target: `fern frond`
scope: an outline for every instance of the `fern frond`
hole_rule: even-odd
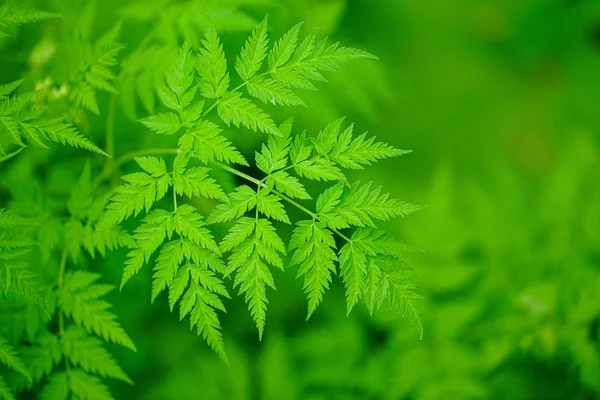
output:
[[[24,363],[31,376],[31,381],[22,375],[18,375],[10,385],[18,392],[26,388],[31,389],[34,385],[39,383],[43,378],[49,376],[53,369],[59,364],[62,359],[62,350],[57,336],[46,332],[36,338],[35,342],[28,346],[23,346],[19,348],[19,352]]]
[[[276,288],[273,277],[269,269],[268,264],[272,265],[283,270],[283,261],[280,254],[285,254],[285,247],[269,220],[256,218],[252,225],[253,229],[244,241],[234,246],[228,259],[225,276],[235,272],[234,288],[239,287],[239,293],[244,295],[251,315],[256,324],[260,340],[262,337],[266,321],[266,310],[268,302],[266,294],[266,287]],[[230,246],[237,242],[247,233],[248,220],[242,219],[241,226],[232,228],[232,232],[228,240]]]
[[[363,58],[377,58],[369,53],[361,50],[339,46],[339,43],[327,44],[327,37],[316,43],[316,31],[313,31],[297,46],[295,54],[291,61],[282,64],[276,69],[269,71],[272,78],[277,81],[289,87],[311,90],[315,88],[311,81],[327,81],[320,72],[328,72],[336,70],[352,61]]]
[[[390,199],[388,194],[381,194],[381,187],[373,189],[371,182],[361,186],[360,180],[348,188],[342,193],[339,192],[339,187],[335,193],[338,197],[331,200],[337,202],[332,211],[322,213],[324,220],[330,222],[334,228],[344,228],[351,225],[360,227],[365,226],[375,227],[374,219],[386,221],[398,216],[405,216],[422,209],[422,207],[394,199]]]
[[[288,62],[296,49],[298,42],[299,31],[303,23],[299,23],[286,32],[283,37],[276,42],[270,52],[268,57],[269,71],[275,71],[279,67]]]
[[[0,6],[0,37],[9,36],[10,29],[16,26],[24,24],[46,20],[59,17],[61,15],[28,7],[23,4],[19,4],[16,2],[10,1]]]
[[[383,231],[367,228],[360,228],[353,233],[352,240],[352,248],[348,248],[345,253],[346,263],[346,276],[345,280],[347,291],[356,289],[355,277],[363,275],[362,267],[365,266],[364,276],[362,286],[362,290],[370,312],[380,307],[387,298],[391,308],[396,310],[413,324],[422,339],[423,331],[418,306],[422,297],[416,293],[417,286],[412,282],[411,270],[403,266],[402,258],[405,246],[391,238]],[[356,299],[353,295],[347,301],[349,313]],[[366,264],[362,261],[366,256]],[[351,256],[357,259],[351,260]],[[354,254],[349,254],[350,250]]]
[[[160,293],[170,285],[174,278],[184,257],[183,248],[181,240],[175,240],[168,242],[162,246],[155,263],[152,286],[152,294],[151,301],[153,302]]]
[[[13,93],[24,81],[25,80],[22,79],[11,82],[10,82],[0,85],[0,100],[4,99]]]
[[[295,250],[291,260],[290,265],[299,265],[298,277],[303,276],[304,280],[303,288],[307,294],[309,301],[307,319],[310,317],[322,300],[325,289],[328,289],[331,281],[331,274],[336,272],[336,268],[334,262],[338,260],[334,250],[336,247],[332,232],[328,230],[323,223],[313,220],[311,221],[301,221],[297,223],[290,240],[289,249]]]
[[[32,380],[31,375],[27,368],[14,348],[10,344],[6,339],[0,336],[0,362],[8,367],[13,370],[23,375],[30,381]]]
[[[246,86],[249,95],[262,101],[266,104],[289,106],[306,106],[306,103],[288,87],[270,78],[256,77],[250,80]]]
[[[127,383],[133,384],[130,378],[126,375],[112,355],[103,347],[102,341],[94,337],[89,336],[83,329],[72,326],[70,326],[61,337],[61,342],[65,357],[69,359],[74,366],[82,368],[86,372],[99,375],[103,377],[108,377],[118,379]]]
[[[218,104],[217,109],[219,116],[227,126],[233,125],[237,127],[241,125],[256,132],[258,131],[274,135],[279,135],[278,129],[270,116],[248,99],[244,98],[240,92],[229,92],[229,93],[223,97],[222,101]]]
[[[116,193],[107,207],[106,222],[112,225],[116,224],[133,215],[138,215],[144,209],[148,212],[154,203],[164,197],[172,183],[172,177],[167,173],[165,161],[152,157],[137,157],[136,162],[146,172],[141,172],[129,174],[122,177],[127,183],[116,188]]]
[[[291,223],[289,218],[281,201],[280,197],[273,194],[267,194],[268,190],[260,190],[256,195],[256,205],[258,212],[259,212],[270,218],[289,224]]]
[[[177,133],[177,131],[183,127],[182,123],[177,115],[171,112],[161,113],[144,118],[139,120],[140,124],[141,123],[149,129],[158,134],[171,135]]]
[[[249,37],[236,60],[235,67],[238,74],[244,82],[249,81],[259,70],[267,54],[268,46],[267,27],[268,29],[268,17],[265,17],[263,21],[255,28]]]
[[[54,372],[49,378],[43,388],[40,394],[40,398],[47,399],[66,400],[69,398],[70,390],[68,376],[66,372]]]
[[[127,334],[116,320],[116,316],[110,311],[111,304],[101,299],[105,295],[115,288],[111,285],[105,285],[95,284],[101,275],[80,270],[66,273],[64,280],[64,285],[61,290],[58,297],[58,304],[61,309],[68,317],[72,317],[75,322],[78,326],[84,326],[86,330],[93,331],[98,335],[105,339],[124,346],[134,351],[136,350],[133,343]]]
[[[227,202],[228,198],[216,180],[209,176],[210,168],[198,167],[186,168],[190,157],[179,154],[174,162],[173,177],[173,187],[177,195],[185,194],[188,198],[197,197],[201,195],[206,198],[218,199]]]
[[[216,313],[216,309],[225,312],[225,308],[218,295],[228,298],[230,297],[221,281],[207,268],[198,264],[188,263],[185,267],[181,268],[169,289],[169,299],[172,310],[177,300],[181,297],[186,287],[190,284],[180,303],[180,321],[190,314],[190,329],[197,328],[197,332],[222,359],[227,362],[221,331],[221,327]]]
[[[120,30],[120,24],[118,24],[106,33],[93,45],[85,41],[80,44],[81,48],[78,55],[83,55],[79,63],[78,69],[72,81],[73,87],[70,94],[70,98],[75,104],[96,114],[100,113],[97,102],[96,95],[96,91],[100,90],[112,93],[119,93],[113,84],[117,77],[110,68],[118,64],[117,59],[118,54],[126,47],[117,41]]]
[[[94,376],[89,375],[80,369],[73,369],[67,372],[69,384],[72,393],[78,398],[82,400],[112,400],[114,399],[106,386],[102,383],[100,379]]]
[[[350,314],[351,310],[358,302],[365,279],[367,265],[367,258],[365,253],[353,242],[348,242],[340,249],[339,254],[340,274],[344,282],[346,295],[347,314]]]
[[[193,67],[191,51],[189,42],[185,42],[180,50],[178,55],[172,64],[171,68],[167,69],[166,76],[166,82],[170,91],[174,94],[178,111],[181,112],[189,106],[193,99],[196,91],[195,87],[192,88],[194,78],[193,75],[194,71]],[[174,101],[169,101],[166,103],[171,103]]]
[[[25,263],[17,261],[11,262],[0,262],[0,292],[4,294],[7,298],[15,300],[32,302],[39,305],[45,305],[42,293],[41,287],[38,281],[37,275],[28,269]]]
[[[173,224],[175,231],[177,234],[190,240],[196,244],[219,255],[220,253],[218,246],[209,230],[205,228],[204,218],[198,213],[194,207],[184,204],[176,209],[173,219]]]
[[[222,45],[216,31],[212,25],[209,25],[205,38],[202,42],[203,47],[200,50],[197,65],[197,71],[200,77],[199,88],[202,96],[211,99],[218,99],[224,96],[227,92],[229,88],[229,75],[227,71],[227,63]]]
[[[294,167],[295,172],[300,176],[308,179],[320,181],[345,180],[345,176],[339,168],[331,161],[323,157],[316,156],[308,160],[301,161],[295,164]]]
[[[228,204],[218,204],[208,218],[207,223],[212,224],[219,222],[226,222],[240,217],[248,211],[253,209],[256,205],[257,199],[256,192],[248,186],[243,185],[236,188],[233,192],[229,194],[229,200]]]
[[[127,259],[120,286],[121,290],[129,279],[135,275],[149,259],[154,252],[164,241],[168,237],[170,238],[174,230],[172,219],[172,213],[164,210],[152,210],[144,219],[141,225],[135,231],[133,236],[134,248],[128,253]]]
[[[15,400],[14,396],[3,377],[0,374],[0,399],[5,400]]]
[[[421,339],[423,336],[423,328],[418,307],[422,298],[416,291],[417,287],[412,281],[408,270],[398,267],[396,259],[384,256],[382,256],[375,262],[385,271],[382,275],[380,282],[380,292],[379,296],[382,298],[389,298],[390,308],[395,309],[404,317],[408,319],[415,327]]]
[[[293,198],[304,199],[311,199],[312,197],[308,193],[300,181],[296,178],[292,176],[285,171],[277,171],[272,174],[271,173],[265,182],[268,186],[274,187],[280,192],[284,194]]]
[[[50,120],[41,122],[38,127],[44,138],[64,145],[67,144],[73,147],[88,150],[105,156],[109,156],[78,131],[74,126],[54,120]]]
[[[210,121],[202,120],[193,128],[189,131],[183,134],[179,140],[179,147],[186,152],[191,152],[204,163],[207,163],[214,160],[230,163],[235,163],[248,166],[248,164],[243,156],[228,139],[221,135],[222,130],[217,125]]]

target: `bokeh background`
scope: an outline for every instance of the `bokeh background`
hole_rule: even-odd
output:
[[[343,287],[337,279],[312,319],[305,321],[306,300],[293,271],[274,273],[279,290],[270,292],[267,326],[262,343],[240,297],[230,301],[222,323],[231,366],[227,366],[169,310],[164,300],[149,304],[149,269],[123,291],[112,296],[116,312],[139,349],[137,355],[119,348],[112,349],[136,384],[111,383],[116,399],[292,400],[391,399],[600,399],[600,36],[600,0],[451,0],[431,2],[408,0],[284,0],[98,1],[89,14],[89,1],[50,0],[34,2],[38,7],[64,14],[64,20],[28,26],[0,42],[3,57],[0,75],[4,82],[28,74],[31,82],[42,81],[49,73],[45,63],[60,65],[60,60],[47,61],[65,32],[82,26],[98,35],[122,18],[125,55],[152,29],[158,44],[175,47],[185,34],[201,32],[207,12],[218,22],[236,14],[236,22],[221,26],[230,60],[256,22],[269,13],[272,34],[277,37],[295,23],[305,21],[303,33],[319,26],[319,33],[378,55],[379,61],[360,61],[330,76],[317,93],[304,93],[308,109],[274,109],[279,120],[295,112],[297,126],[315,133],[332,119],[345,115],[360,129],[413,153],[381,163],[352,177],[377,181],[399,198],[428,207],[385,228],[420,250],[410,255],[422,296],[423,340],[406,319],[384,308],[372,316],[361,306],[346,318]],[[158,140],[131,121],[147,113],[142,92],[140,101],[125,94],[117,114],[117,153],[152,145]],[[82,159],[56,160],[53,175],[43,177],[48,192],[61,191],[61,176],[78,174]],[[118,283],[125,255],[119,251],[96,263],[110,282]],[[94,140],[102,145],[104,116],[81,120]],[[251,155],[258,144],[251,138],[243,143],[244,152]],[[124,82],[123,93],[134,93],[135,82]],[[100,99],[101,113],[105,113],[108,96]],[[139,69],[143,67],[125,63],[124,68]],[[144,77],[137,84],[144,90]]]

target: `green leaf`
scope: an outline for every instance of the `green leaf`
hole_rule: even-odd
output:
[[[285,171],[276,171],[267,178],[266,184],[272,187],[274,185],[276,189],[280,192],[293,198],[304,199],[311,199],[311,197],[303,186],[298,179],[290,175]]]
[[[287,63],[293,54],[297,47],[299,31],[303,23],[299,23],[293,27],[280,39],[275,43],[269,54],[268,60],[269,62],[269,70],[274,71],[279,67]]]
[[[161,113],[144,118],[139,120],[140,124],[141,123],[149,129],[159,134],[171,135],[176,133],[181,127],[182,129],[182,124],[178,116],[171,112],[166,113]]]
[[[171,237],[174,230],[172,218],[172,213],[162,210],[154,210],[144,218],[142,223],[135,231],[133,238],[135,245],[133,249],[128,253],[126,264],[123,274],[120,287],[122,289],[129,279],[139,272],[143,265],[149,261],[149,259],[154,252],[164,241],[167,237]]]
[[[298,277],[303,276],[304,280],[303,288],[307,294],[309,299],[307,319],[310,317],[322,300],[325,289],[328,289],[331,281],[331,275],[336,270],[334,262],[338,260],[334,251],[335,247],[335,242],[332,232],[327,229],[323,223],[312,220],[313,221],[301,221],[297,223],[292,235],[289,246],[290,250],[295,250],[292,257],[290,265],[299,265]]]
[[[24,4],[20,4],[16,2],[8,2],[0,6],[0,37],[9,36],[10,29],[14,26],[55,18],[59,17],[61,15],[32,8]]]
[[[79,399],[84,400],[114,400],[108,389],[98,378],[87,374],[79,369],[73,369],[67,372],[71,390],[74,395]]]
[[[280,198],[272,194],[267,194],[268,190],[260,190],[256,195],[256,206],[258,211],[263,214],[270,218],[289,224],[291,223],[283,205]]]
[[[68,400],[70,392],[69,380],[66,372],[57,372],[52,374],[49,378],[40,395],[40,399],[64,400]]]
[[[10,210],[5,210],[7,209],[0,208],[0,229],[9,229],[18,227],[22,227],[34,225],[35,221],[25,218],[15,213]]]
[[[249,95],[262,101],[266,104],[289,106],[306,106],[306,103],[288,87],[272,79],[260,77],[255,77],[250,80],[246,86]]]
[[[137,161],[142,168],[146,167],[151,174],[143,173],[134,173],[126,175],[122,177],[127,183],[116,188],[115,194],[108,205],[105,220],[110,225],[114,225],[133,215],[138,215],[144,209],[148,212],[154,203],[164,197],[172,183],[171,177],[166,171],[166,167],[163,161],[152,160],[148,158],[140,157]]]
[[[350,225],[359,226],[368,226],[375,227],[374,219],[386,221],[398,216],[404,216],[409,215],[423,208],[423,207],[394,199],[390,199],[388,194],[381,194],[381,187],[373,189],[371,182],[361,186],[359,180],[344,192],[340,202],[336,206],[333,212]]]
[[[70,326],[61,338],[64,354],[74,366],[82,368],[86,372],[106,377],[114,378],[128,383],[133,384],[131,380],[120,367],[114,358],[103,346],[102,341],[94,337],[90,336],[83,330],[74,326]]]
[[[4,137],[10,142],[19,146],[25,146],[21,138],[18,122],[14,119],[10,117],[6,117],[0,116],[0,134]]]
[[[220,222],[226,222],[231,220],[240,218],[243,214],[252,209],[256,206],[257,196],[255,191],[248,186],[243,185],[236,188],[233,192],[229,194],[229,204],[218,204],[208,218],[207,223],[212,224]]]
[[[206,225],[203,220],[204,219],[197,211],[194,207],[184,204],[177,209],[173,218],[174,231],[181,236],[186,238],[208,250],[218,254],[220,254],[219,249],[210,231],[204,227]]]
[[[227,63],[224,52],[216,31],[212,25],[208,26],[205,39],[201,42],[203,46],[200,50],[197,65],[197,69],[200,79],[199,88],[202,95],[207,98],[216,99],[223,97],[228,90],[229,86],[229,75],[227,72]]]
[[[208,198],[216,199],[227,202],[228,198],[216,180],[209,176],[210,168],[198,167],[186,168],[188,161],[187,159],[174,166],[173,181],[173,186],[176,194],[180,195],[184,194],[191,198],[201,196]],[[178,155],[177,161],[185,156]]]
[[[412,151],[397,149],[383,142],[375,142],[375,136],[366,140],[366,133],[362,134],[350,143],[346,138],[350,133],[352,129],[352,124],[341,136],[336,145],[330,158],[337,163],[345,168],[358,169],[362,169],[362,164],[369,165],[377,161],[387,158],[394,157],[409,153]]]
[[[229,92],[217,106],[218,116],[229,126],[232,124],[237,127],[241,125],[256,132],[258,131],[274,135],[280,135],[277,128],[271,117],[249,100],[243,97],[240,92]]]
[[[176,110],[181,112],[189,106],[194,98],[196,88],[192,86],[194,79],[192,58],[190,44],[186,41],[181,48],[171,66],[166,72],[166,82],[170,90],[175,96]],[[166,107],[173,106],[172,101],[166,101]],[[164,96],[168,98],[167,94],[163,92]]]
[[[87,138],[78,132],[76,128],[69,124],[61,123],[57,121],[46,121],[39,123],[38,128],[42,132],[44,137],[49,140],[55,142],[65,145],[66,144],[76,148],[81,148],[87,150],[106,156],[109,155],[100,149]]]
[[[156,261],[153,277],[151,301],[154,301],[158,295],[162,291],[170,285],[173,280],[182,261],[184,256],[180,240],[174,240],[162,246]]]
[[[221,135],[222,130],[217,125],[210,121],[202,120],[193,128],[180,137],[179,146],[185,151],[191,152],[204,163],[216,160],[231,163],[235,163],[248,166],[248,164],[242,155],[228,139]]]
[[[260,153],[255,153],[256,166],[268,175],[277,170],[283,169],[287,164],[287,158],[290,148],[290,140],[289,136],[293,120],[291,117],[279,126],[281,136],[270,136],[267,141],[267,146],[263,144]]]
[[[237,220],[235,224],[231,228],[227,234],[223,239],[220,244],[220,248],[222,252],[229,251],[238,246],[247,238],[254,232],[255,228],[256,219],[254,218],[242,217]]]
[[[319,132],[317,138],[313,140],[313,145],[316,152],[322,156],[327,157],[332,150],[338,140],[340,130],[345,117],[343,117],[329,123],[324,129]]]
[[[349,314],[358,301],[360,296],[363,283],[365,279],[367,258],[364,252],[352,242],[347,242],[340,250],[339,254],[340,272],[344,282],[346,291],[347,314]]]
[[[21,374],[31,381],[32,379],[30,373],[16,351],[4,337],[0,336],[0,362],[8,367],[13,370]]]
[[[320,181],[345,180],[345,176],[338,167],[335,166],[333,162],[325,158],[317,156],[308,160],[301,161],[294,164],[294,169],[297,174],[308,179]]]
[[[64,280],[64,285],[59,294],[58,299],[58,305],[68,317],[72,318],[78,326],[82,326],[89,331],[93,331],[106,340],[110,340],[114,343],[122,345],[134,351],[136,350],[134,344],[116,320],[116,316],[110,311],[111,304],[101,299],[105,295],[115,288],[111,285],[106,285],[94,284],[100,277],[100,275],[84,271],[79,270],[77,271],[71,271],[66,274]]]
[[[2,293],[8,298],[13,300],[33,302],[35,304],[45,306],[45,301],[42,295],[42,289],[40,283],[36,274],[29,270],[27,264],[19,261],[8,261],[6,262],[0,262],[0,293]],[[17,252],[15,255],[19,257],[22,253]]]
[[[255,223],[251,225],[254,229],[242,243],[235,245],[247,233],[249,224],[246,218],[241,224],[233,228],[229,235],[228,246],[232,246],[225,275],[235,272],[234,288],[239,287],[239,294],[245,294],[245,299],[252,317],[255,322],[261,339],[263,334],[266,321],[266,310],[268,302],[266,295],[266,287],[275,289],[275,285],[268,263],[283,270],[283,262],[280,254],[285,254],[283,243],[277,234],[270,221],[256,218]]]
[[[23,79],[22,79],[10,82],[0,85],[0,100],[2,100],[6,97],[12,94],[24,81]]]
[[[244,82],[249,80],[258,72],[267,53],[268,47],[267,28],[268,30],[268,19],[267,17],[255,28],[245,44],[236,60],[235,67],[236,71]]]
[[[55,366],[62,360],[62,351],[57,337],[46,332],[42,332],[34,341],[31,345],[19,347],[19,352],[27,368],[31,375],[32,380],[29,380],[22,375],[15,376],[15,380],[11,385],[19,392],[26,388],[31,389],[34,385],[39,383],[42,379],[50,374]]]
[[[209,345],[226,363],[228,362],[224,346],[221,330],[221,326],[217,315],[216,310],[220,310],[225,312],[225,308],[219,296],[220,295],[229,298],[228,294],[220,279],[219,279],[206,267],[195,264],[189,264],[181,270],[173,283],[178,283],[181,288],[181,284],[177,278],[184,279],[185,283],[183,289],[178,289],[182,293],[189,280],[190,284],[180,304],[180,321],[189,314],[190,316],[190,329],[196,327],[198,335],[203,337]]]

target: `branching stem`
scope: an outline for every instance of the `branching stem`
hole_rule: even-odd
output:
[[[212,161],[211,163],[215,166],[221,169],[246,180],[256,185],[260,188],[265,188],[274,194],[305,213],[313,219],[318,219],[318,215],[300,204],[293,199],[286,195],[265,184],[262,180],[257,179],[247,174],[218,161]],[[180,152],[180,149],[170,148],[157,148],[153,149],[146,149],[128,153],[120,157],[116,161],[116,166],[121,166],[135,157],[147,155],[170,154],[176,154]],[[336,229],[330,229],[336,234],[348,242],[351,242],[352,240]],[[175,208],[176,210],[176,199],[174,199]],[[104,176],[101,180],[106,179]]]

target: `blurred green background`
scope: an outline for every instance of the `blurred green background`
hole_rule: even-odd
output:
[[[305,20],[304,33],[318,26],[321,34],[376,54],[381,61],[362,61],[330,75],[317,93],[304,93],[308,109],[276,109],[277,119],[296,112],[296,126],[314,133],[332,119],[345,115],[360,129],[413,153],[355,174],[353,178],[375,180],[401,199],[429,207],[386,228],[404,241],[424,251],[411,255],[423,299],[424,336],[421,341],[413,327],[396,313],[383,309],[371,317],[363,306],[346,318],[343,288],[338,279],[313,317],[305,322],[306,299],[293,271],[274,273],[279,290],[271,292],[266,331],[261,343],[241,298],[229,302],[223,328],[231,366],[227,366],[161,302],[149,305],[150,269],[123,291],[112,296],[116,312],[140,350],[135,354],[119,348],[112,349],[137,385],[114,383],[111,389],[117,399],[262,399],[266,400],[369,399],[600,399],[600,27],[600,2],[596,0],[454,0],[427,2],[410,0],[152,1],[139,3],[109,0],[97,2],[93,30],[97,35],[123,18],[122,40],[132,49],[149,29],[156,29],[164,45],[180,43],[183,31],[203,20],[208,9],[214,17],[239,13],[237,23],[222,28],[230,61],[254,23],[269,13],[272,35],[279,36],[293,24]],[[64,20],[28,26],[0,43],[1,52],[14,55],[2,61],[1,77],[4,82],[30,73],[33,82],[48,72],[38,65],[45,50],[60,41],[61,30],[80,24],[87,1],[46,0],[34,3],[39,7],[64,14]],[[127,118],[147,113],[139,103],[135,111],[124,102],[117,116],[117,151],[152,145],[156,139]],[[117,251],[97,265],[112,283],[118,283],[125,255]],[[91,138],[102,145],[103,115],[88,120]],[[63,160],[63,169],[78,175],[82,160]],[[244,144],[243,150],[250,155],[258,144],[255,137]],[[46,186],[60,188],[59,179],[48,176]],[[108,97],[99,99],[104,114]]]

